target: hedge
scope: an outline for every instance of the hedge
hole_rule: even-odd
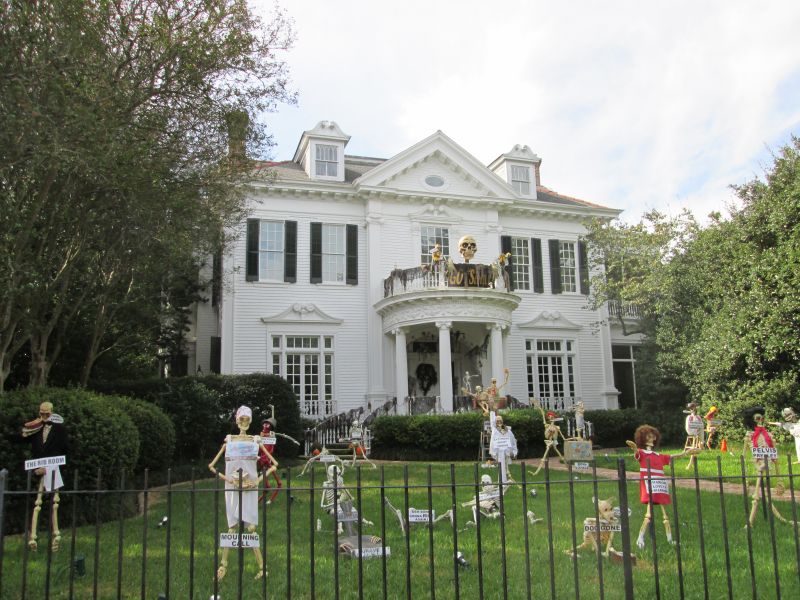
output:
[[[140,449],[135,471],[138,475],[146,469],[159,470],[170,464],[175,450],[176,440],[175,428],[171,419],[159,408],[153,404],[142,400],[120,396],[112,397],[112,399],[132,420],[139,434],[140,442]]]
[[[253,424],[250,429],[251,435],[260,432],[262,421],[271,415],[267,405],[274,404],[276,413],[277,431],[290,436],[302,443],[303,435],[298,402],[288,383],[278,376],[262,374],[241,375],[213,375],[164,379],[155,378],[146,380],[95,383],[91,386],[99,391],[133,397],[153,403],[164,411],[172,419],[176,435],[176,461],[192,461],[204,456],[211,460],[218,451],[227,434],[239,432],[235,425],[235,410],[243,404],[253,409]],[[296,457],[301,448],[279,436],[275,453],[277,457]]]
[[[398,460],[478,460],[480,433],[485,419],[481,414],[474,412],[451,415],[385,416],[377,418],[372,425],[372,457],[377,459]],[[670,413],[661,414],[632,409],[586,411],[585,418],[593,423],[595,434],[594,442],[598,447],[611,448],[624,447],[626,440],[633,439],[633,433],[640,424],[647,423],[657,426],[662,431],[662,443],[683,443],[683,415]],[[544,452],[544,426],[540,411],[532,409],[500,411],[506,424],[512,428],[518,443],[518,459],[539,458]],[[562,432],[566,434],[566,429],[561,421]]]
[[[96,489],[98,470],[101,474],[100,488],[116,487],[121,473],[132,474],[139,455],[140,435],[133,420],[116,399],[77,389],[40,388],[15,391],[0,396],[0,468],[8,469],[8,490],[25,490],[27,475],[23,468],[24,459],[30,458],[29,446],[20,436],[22,424],[36,417],[40,402],[53,402],[55,412],[63,417],[69,438],[69,448],[66,465],[60,469],[66,488],[72,489],[75,471],[79,473],[78,488]],[[24,497],[7,498],[5,517],[7,531],[18,531],[23,527]],[[68,517],[71,513],[71,495],[64,495],[59,514],[62,530],[69,522]],[[93,503],[78,502],[78,521],[95,519]],[[47,522],[47,516],[40,519],[40,528]],[[49,511],[42,511],[43,516]]]

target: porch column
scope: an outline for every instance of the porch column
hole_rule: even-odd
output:
[[[451,321],[435,322],[439,330],[439,385],[442,410],[446,413],[453,413],[453,407],[452,368],[451,358],[450,331],[452,325]]]
[[[406,400],[408,396],[408,368],[406,342],[406,334],[404,328],[398,328],[393,331],[395,338],[395,370],[396,386],[397,406],[404,414],[408,414],[408,406]]]
[[[496,378],[498,382],[498,386],[502,384],[504,378],[503,371],[505,366],[504,362],[502,332],[503,326],[495,323],[486,326],[490,331],[491,359],[491,369],[492,377]]]

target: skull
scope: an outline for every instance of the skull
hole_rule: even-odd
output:
[[[797,422],[797,416],[793,409],[789,407],[782,409],[782,415],[784,419],[788,422]]]
[[[477,250],[477,244],[475,239],[472,236],[466,235],[459,239],[459,252],[464,259],[465,263],[468,263],[474,256]]]
[[[484,487],[488,486],[492,484],[492,480],[490,475],[486,474],[485,474],[481,476],[481,485]]]

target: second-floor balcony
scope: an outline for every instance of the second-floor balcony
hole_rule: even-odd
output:
[[[394,269],[384,281],[384,298],[402,294],[427,290],[445,288],[467,289],[469,288],[506,290],[507,281],[496,265],[474,264],[451,264],[449,268],[441,262],[438,266],[426,265],[403,269]]]
[[[628,303],[624,303],[614,300],[610,300],[608,303],[609,316],[613,318],[620,318],[634,320],[640,319],[643,316],[644,312],[639,305]]]

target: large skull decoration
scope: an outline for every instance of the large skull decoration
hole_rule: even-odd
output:
[[[468,263],[475,255],[477,248],[476,240],[472,236],[466,235],[459,239],[459,252],[464,259],[465,263]]]

